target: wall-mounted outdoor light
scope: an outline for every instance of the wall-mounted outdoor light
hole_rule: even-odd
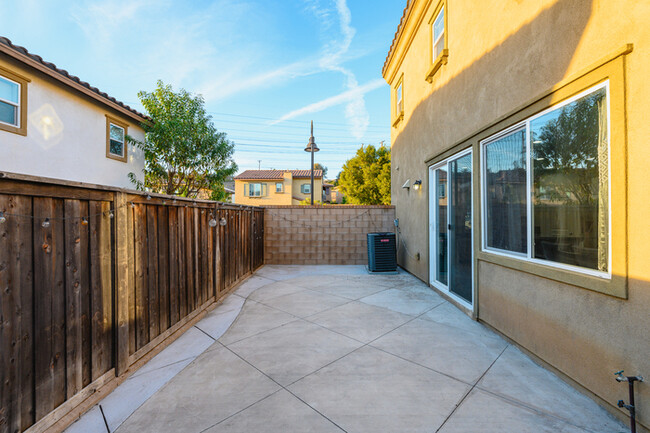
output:
[[[416,180],[413,185],[413,189],[417,191],[417,190],[421,189],[422,181],[420,180]]]
[[[407,179],[405,183],[402,186],[402,188],[409,190],[410,188],[410,179]]]

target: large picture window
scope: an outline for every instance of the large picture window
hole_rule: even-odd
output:
[[[606,82],[530,118],[507,132],[483,141],[483,189],[484,193],[483,220],[484,224],[483,249],[521,256],[527,259],[565,266],[584,268],[601,273],[609,273],[609,144],[608,83]]]

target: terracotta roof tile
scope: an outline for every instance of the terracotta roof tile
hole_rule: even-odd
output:
[[[409,14],[411,8],[415,1],[416,0],[407,0],[407,3],[403,12],[403,14],[392,42],[388,53],[382,69],[382,74],[385,76],[388,65],[391,58],[396,47],[397,42],[400,37]]]
[[[41,56],[31,53],[25,48],[21,46],[15,45],[7,37],[0,37],[0,44],[14,52],[26,57],[46,67],[59,76],[61,81],[71,81],[88,89],[102,98],[119,106],[125,109],[131,113],[139,117],[143,120],[150,120],[150,118],[127,105],[119,101],[86,82],[81,80],[79,77],[72,75],[67,71],[59,68],[53,63],[45,61]]]
[[[235,177],[236,180],[272,180],[283,179],[284,172],[291,172],[293,178],[311,178],[311,171],[309,170],[246,170]],[[322,170],[314,170],[314,178],[322,178]]]

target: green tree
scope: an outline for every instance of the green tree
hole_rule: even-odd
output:
[[[325,179],[327,174],[328,168],[319,163],[315,163],[314,166],[314,170],[322,170],[322,174],[324,180]]]
[[[235,174],[238,168],[232,159],[235,145],[226,138],[226,133],[217,131],[210,117],[205,111],[203,98],[199,95],[193,95],[183,89],[175,93],[171,87],[158,80],[156,89],[152,92],[141,91],[137,94],[152,122],[143,123],[145,141],[139,141],[129,136],[129,142],[142,150],[145,158],[144,182],[137,180],[133,172],[128,176],[138,189],[161,193],[196,198],[201,191],[211,190],[211,199],[222,200],[227,197],[223,185],[226,178]]]
[[[390,149],[382,145],[377,148],[371,145],[362,146],[357,151],[354,157],[345,162],[339,178],[339,185],[347,199],[347,203],[368,205],[379,204],[391,204],[391,170]]]

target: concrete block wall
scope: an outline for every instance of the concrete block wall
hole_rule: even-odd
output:
[[[373,232],[394,232],[395,210],[393,206],[371,206],[338,205],[334,206],[265,206],[265,264],[291,264],[296,265],[329,264],[354,265],[367,264],[367,253],[366,234]]]

